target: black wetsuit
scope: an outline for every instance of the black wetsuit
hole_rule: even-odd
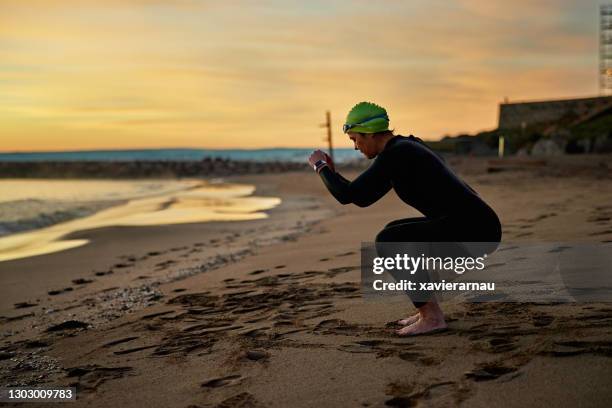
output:
[[[364,208],[377,201],[393,188],[401,200],[421,212],[425,217],[408,218],[394,221],[388,224],[376,237],[376,243],[403,242],[484,242],[499,243],[501,238],[501,225],[496,214],[469,185],[457,177],[441,158],[421,141],[413,136],[395,136],[387,142],[384,149],[367,170],[350,182],[328,167],[323,168],[320,173],[321,178],[332,195],[342,204],[352,203]],[[414,302],[416,307],[420,307],[424,302]]]

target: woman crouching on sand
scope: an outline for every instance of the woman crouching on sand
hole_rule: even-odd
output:
[[[389,128],[389,119],[385,109],[370,102],[361,102],[352,108],[347,117],[343,130],[353,142],[356,149],[369,159],[377,158],[366,170],[353,181],[349,181],[336,172],[329,156],[320,150],[314,151],[309,158],[309,162],[320,176],[330,193],[342,204],[352,203],[360,207],[366,207],[377,201],[393,188],[401,200],[421,212],[425,217],[408,218],[392,221],[376,236],[377,251],[387,243],[416,242],[476,242],[499,243],[501,238],[501,225],[496,214],[473,189],[464,182],[446,165],[444,161],[418,138],[396,135]],[[407,292],[419,312],[397,322],[404,327],[396,332],[400,335],[416,335],[446,329],[445,317],[434,296],[420,293],[417,300],[414,293]]]

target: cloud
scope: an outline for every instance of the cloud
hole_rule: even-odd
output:
[[[11,136],[12,149],[21,145],[39,146],[52,138],[58,149],[78,141],[77,132],[83,132],[105,147],[170,145],[251,147],[268,145],[311,146],[322,142],[319,124],[326,109],[331,109],[337,131],[347,110],[358,100],[372,100],[389,107],[394,127],[401,131],[433,139],[449,134],[496,127],[498,103],[502,98],[523,99],[587,95],[595,92],[597,3],[563,0],[556,2],[490,2],[471,0],[443,1],[388,1],[381,5],[365,1],[302,2],[284,1],[244,2],[115,0],[101,3],[87,0],[70,1],[0,1],[0,119],[0,133]]]

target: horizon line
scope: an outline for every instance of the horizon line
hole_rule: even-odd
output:
[[[192,147],[175,147],[133,148],[111,148],[89,149],[61,150],[38,150],[18,151],[14,150],[10,151],[4,151],[0,150],[0,154],[21,154],[44,153],[78,153],[101,152],[125,152],[148,151],[161,151],[165,150],[186,151],[195,151],[199,150],[214,151],[226,151],[230,150],[237,151],[251,151],[274,150],[310,149],[317,149],[317,146],[305,147],[284,147],[279,146],[275,147],[247,148],[214,148]],[[353,149],[350,147],[334,147],[334,149]]]
[[[246,151],[292,149],[312,149],[323,148],[320,146],[306,146],[294,147],[284,146],[262,147],[255,147],[235,148],[229,147],[217,148],[195,147],[185,147],[174,146],[170,147],[140,147],[118,148],[99,148],[83,149],[51,150],[0,150],[0,154],[19,154],[42,153],[76,153],[97,152],[142,151],[180,150],[199,150],[220,151],[225,150]],[[422,139],[425,142],[438,142],[449,137],[453,138],[466,135],[473,136],[483,132],[497,129],[497,128],[486,130],[482,129],[474,133],[457,133],[453,135],[443,135],[434,140]],[[348,145],[347,147],[334,147],[334,149],[353,149]],[[327,149],[327,146],[322,147]]]

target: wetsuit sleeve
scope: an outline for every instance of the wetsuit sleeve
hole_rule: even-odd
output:
[[[352,182],[346,179],[326,166],[321,170],[319,174],[330,193],[342,204],[348,204],[352,203],[360,207],[366,207],[374,203],[386,194],[391,188],[391,182],[382,162],[377,159],[372,165]]]

